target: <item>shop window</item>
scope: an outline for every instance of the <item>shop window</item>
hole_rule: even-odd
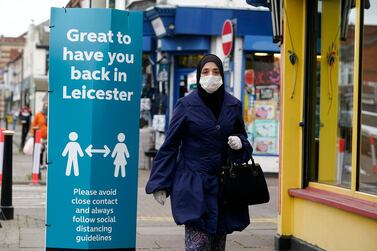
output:
[[[204,56],[204,54],[195,54],[193,55],[179,55],[175,57],[176,63],[176,70],[175,74],[176,80],[179,84],[177,87],[177,99],[185,96],[193,90],[197,88],[196,73],[196,68],[199,62]]]
[[[280,54],[266,53],[252,53],[246,55],[246,64],[244,76],[245,81],[244,90],[244,117],[245,125],[248,137],[253,146],[255,155],[274,156],[278,155],[279,129],[279,114],[280,108],[279,104],[280,96],[280,66],[279,64]]]
[[[375,61],[377,57],[377,1],[370,1],[370,6],[365,6],[362,28],[363,32],[361,40],[362,42],[362,60],[361,77],[362,79],[360,87],[361,95],[361,99],[359,102],[361,114],[360,115],[360,127],[359,138],[360,142],[359,163],[359,190],[368,193],[377,195],[377,127],[377,70]]]
[[[142,86],[141,90],[140,121],[140,127],[148,126],[152,126],[152,121],[153,115],[157,112],[152,109],[157,106],[155,103],[156,101],[154,97],[156,92],[155,83],[153,75],[153,70],[152,61],[149,54],[143,54],[142,63]]]
[[[205,56],[202,54],[196,54],[194,55],[183,55],[177,56],[178,62],[177,61],[177,66],[180,68],[196,68],[201,58]]]
[[[315,100],[315,115],[315,125],[314,134],[316,146],[315,155],[317,156],[315,161],[316,169],[313,180],[323,183],[347,188],[351,188],[352,160],[353,103],[354,91],[354,82],[355,20],[349,17],[351,12],[354,11],[348,1],[335,0],[329,1],[323,1],[319,0],[317,3],[317,13],[315,23],[317,26],[315,29],[316,48],[313,50],[316,55],[314,60],[317,60],[316,66],[317,72],[316,77]]]

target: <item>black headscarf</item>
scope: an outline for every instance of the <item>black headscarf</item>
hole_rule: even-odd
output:
[[[218,118],[220,114],[224,97],[225,90],[224,83],[225,85],[224,76],[224,72],[222,62],[217,56],[212,54],[209,54],[205,56],[199,61],[197,68],[197,79],[198,93],[200,97],[204,102],[210,109],[212,111],[216,118]],[[217,90],[213,93],[208,93],[203,89],[199,83],[200,82],[201,72],[204,65],[209,62],[212,62],[216,64],[219,69],[222,78],[223,84],[224,85],[220,86],[218,90]]]

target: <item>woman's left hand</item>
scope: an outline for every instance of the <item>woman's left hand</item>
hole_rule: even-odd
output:
[[[228,139],[228,144],[231,148],[232,149],[234,150],[238,150],[242,148],[242,144],[241,139],[237,136],[229,136]]]

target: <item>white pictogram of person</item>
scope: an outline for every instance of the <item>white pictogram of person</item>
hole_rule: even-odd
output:
[[[126,176],[126,170],[125,168],[127,164],[127,162],[126,158],[130,158],[130,155],[127,147],[125,143],[123,143],[125,140],[125,134],[121,133],[119,133],[117,137],[119,143],[116,144],[113,151],[111,155],[112,158],[115,158],[113,164],[115,165],[114,176],[114,177],[118,177],[119,173],[120,172],[121,172],[121,176],[124,177]]]
[[[77,155],[78,155],[83,158],[84,154],[79,143],[75,142],[78,138],[78,134],[75,132],[71,132],[69,135],[70,142],[68,142],[64,149],[62,153],[63,158],[64,157],[68,155],[67,165],[66,168],[66,173],[65,171],[66,176],[70,176],[71,174],[72,167],[73,165],[74,175],[77,176],[79,175],[79,168]]]

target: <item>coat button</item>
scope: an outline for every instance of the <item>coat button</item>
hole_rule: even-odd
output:
[[[219,130],[220,129],[220,125],[216,125],[216,129]]]

